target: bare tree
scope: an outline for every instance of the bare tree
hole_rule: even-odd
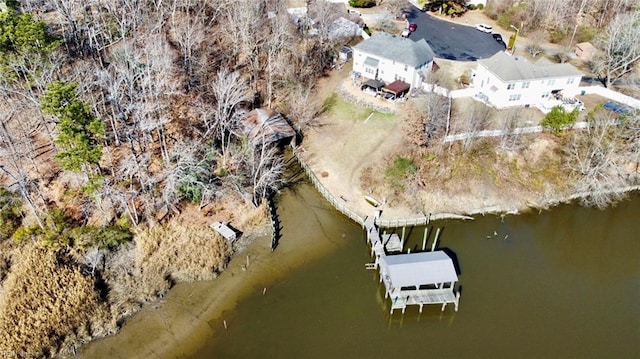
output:
[[[624,141],[622,141],[621,130],[617,120],[604,111],[599,111],[589,120],[589,125],[585,131],[573,133],[572,140],[565,148],[568,168],[576,177],[575,192],[581,196],[581,203],[602,209],[619,200],[625,196],[620,190],[628,185],[626,178],[624,167],[626,160],[624,156]],[[639,138],[635,138],[636,143]]]
[[[542,29],[538,29],[528,34],[528,37],[531,42],[527,49],[530,54],[535,57],[543,51],[542,45],[548,41],[548,35],[546,31]]]
[[[260,204],[263,199],[282,186],[283,182],[282,180],[285,168],[285,164],[283,159],[277,148],[264,143],[262,143],[259,148],[253,151],[252,170],[253,202],[256,206]]]
[[[592,70],[598,77],[605,87],[609,87],[614,81],[619,79],[631,72],[640,60],[640,11],[636,11],[631,13],[625,13],[617,15],[607,28],[605,32],[598,40],[598,46],[604,53],[592,61]]]
[[[514,132],[518,125],[518,121],[522,113],[522,108],[518,107],[506,110],[504,110],[502,118],[502,134],[500,140],[500,147],[504,149],[512,149],[517,146],[519,139],[519,134]]]
[[[229,149],[232,135],[237,126],[237,116],[235,116],[238,105],[251,99],[247,85],[238,72],[230,72],[224,68],[218,71],[216,79],[211,83],[211,92],[215,99],[216,103],[214,111],[216,136],[221,142],[222,156],[222,166],[226,167],[229,154]]]
[[[182,66],[188,78],[189,88],[195,79],[194,72],[199,65],[197,53],[205,39],[205,15],[206,7],[204,2],[200,0],[189,0],[182,2],[173,2],[172,5],[170,21],[170,34],[173,40],[178,45],[182,59]]]
[[[491,116],[491,107],[479,102],[474,101],[471,106],[465,108],[466,114],[466,119],[459,126],[459,130],[464,130],[468,134],[463,141],[465,149],[469,149],[477,133],[487,128],[488,121]]]
[[[436,142],[446,135],[449,112],[449,102],[447,97],[441,96],[434,93],[428,93],[423,96],[411,100],[408,104],[408,110],[404,113],[407,120],[407,125],[405,131],[414,144],[421,146],[425,146]]]

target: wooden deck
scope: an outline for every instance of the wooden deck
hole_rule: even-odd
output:
[[[442,304],[442,311],[448,303],[453,303],[456,311],[458,310],[459,297],[459,293],[454,293],[453,288],[445,288],[441,289],[408,290],[402,291],[397,295],[391,297],[391,314],[396,309],[401,309],[404,314],[407,305],[419,305],[420,312],[422,312],[423,305],[428,304]]]

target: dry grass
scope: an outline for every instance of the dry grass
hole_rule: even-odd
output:
[[[135,235],[134,244],[122,249],[108,261],[105,277],[110,288],[109,297],[114,316],[119,317],[126,316],[134,312],[141,303],[153,300],[163,295],[175,282],[212,279],[223,270],[231,253],[231,246],[218,233],[206,226],[192,226],[178,219],[149,229],[139,229]]]
[[[55,357],[71,350],[72,343],[79,339],[85,339],[98,335],[102,335],[111,328],[104,326],[108,321],[108,311],[105,305],[101,304],[99,294],[95,289],[94,278],[84,275],[64,251],[54,251],[40,247],[34,242],[19,249],[12,270],[6,280],[0,303],[0,352],[10,357]]]

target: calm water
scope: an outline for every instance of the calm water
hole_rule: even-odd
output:
[[[283,245],[288,241],[327,242],[329,250],[322,256],[302,263],[286,275],[275,278],[264,296],[261,287],[240,301],[233,312],[226,314],[227,330],[212,319],[210,326],[216,328],[204,348],[190,348],[196,358],[413,358],[417,357],[486,358],[639,358],[640,352],[640,197],[636,196],[612,209],[601,211],[566,205],[547,211],[502,218],[487,216],[468,222],[435,222],[431,227],[443,227],[439,248],[448,248],[456,254],[461,272],[459,276],[462,295],[458,313],[449,305],[443,313],[438,306],[426,306],[421,315],[416,307],[409,307],[404,315],[397,311],[391,316],[375,271],[365,271],[364,264],[370,261],[369,250],[360,228],[335,212],[308,185],[304,184],[281,196],[279,212],[283,222]],[[408,246],[415,249],[422,244],[423,228],[413,228]]]

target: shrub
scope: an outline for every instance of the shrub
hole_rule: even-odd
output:
[[[574,124],[577,118],[578,114],[578,110],[577,108],[570,112],[568,112],[561,106],[555,106],[543,119],[541,122],[541,125],[546,128],[553,130],[557,134],[563,131],[567,128]]]
[[[21,209],[20,211],[21,204],[19,196],[9,191],[3,187],[0,187],[0,241],[11,237],[15,231],[21,224]]]
[[[575,43],[579,43],[592,41],[595,37],[597,32],[595,28],[587,24],[583,24],[579,25],[576,31],[576,36],[574,44]]]
[[[376,5],[376,0],[349,0],[349,6],[357,8],[368,8],[372,7]]]
[[[482,4],[477,4],[477,8],[478,10],[482,10],[484,9],[484,5]]]
[[[385,177],[391,182],[392,186],[400,189],[403,188],[402,181],[411,175],[416,173],[418,169],[415,163],[412,159],[401,157],[397,157],[394,161],[392,165],[387,168],[385,172]]]
[[[567,34],[567,33],[566,29],[562,28],[555,28],[549,31],[549,41],[552,43],[556,44],[561,42],[566,38]]]
[[[470,4],[466,7],[470,10],[475,10],[477,9],[477,5],[475,4]]]
[[[110,226],[98,227],[88,225],[90,226],[85,226],[77,227],[70,231],[69,236],[73,241],[72,242],[74,247],[85,248],[96,246],[100,249],[113,249],[124,243],[132,239],[132,234],[128,229],[118,226]]]

